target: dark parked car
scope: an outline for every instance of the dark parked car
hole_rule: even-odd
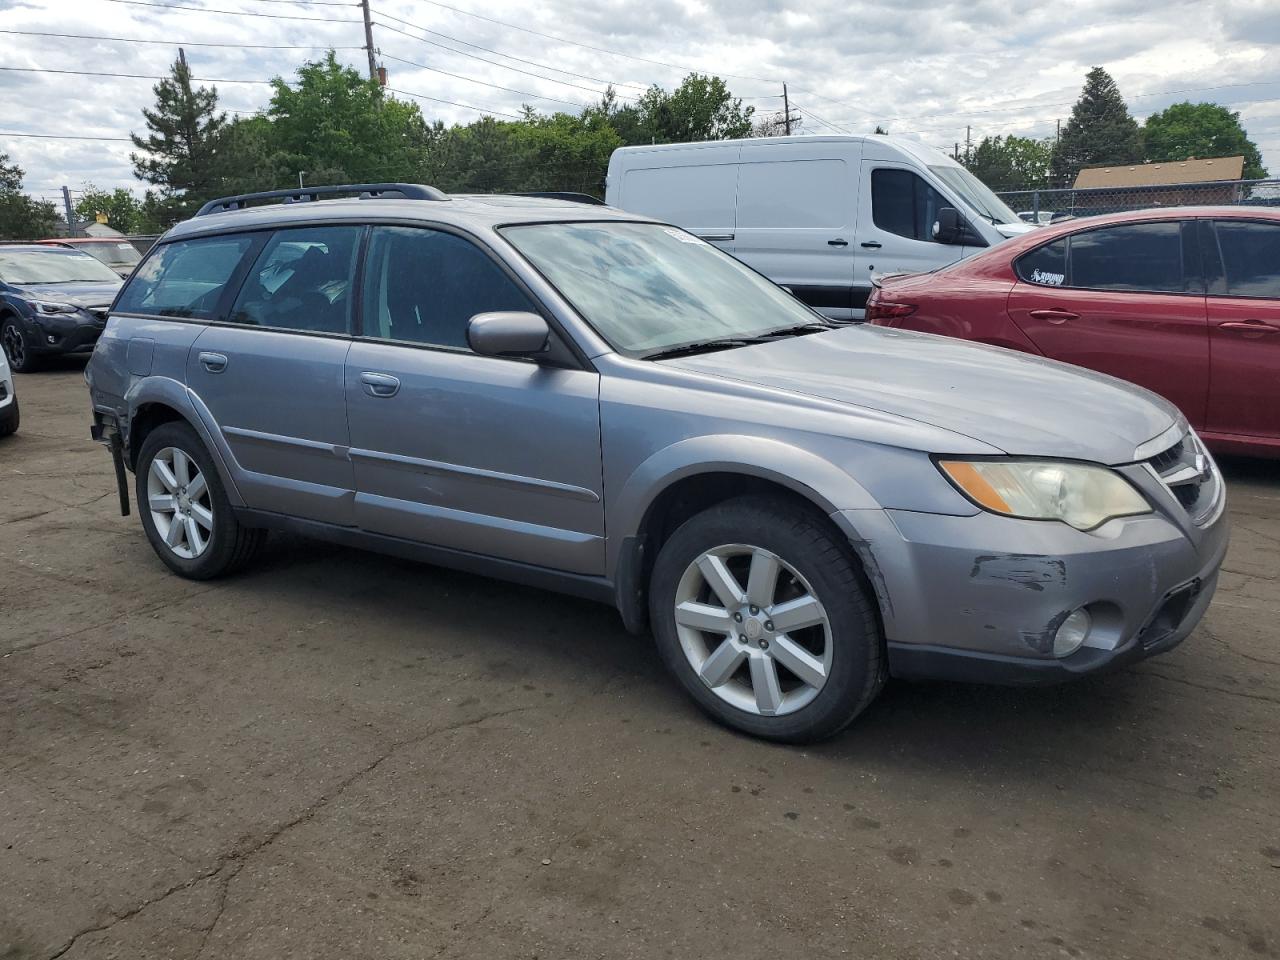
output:
[[[1280,457],[1280,210],[1253,207],[1198,207],[1123,213],[1064,222],[1009,241],[934,273],[886,278],[869,301],[866,319],[873,324],[946,335],[1008,347],[1086,367],[1141,385],[1176,403],[1209,446],[1221,451]]]
[[[127,278],[140,261],[141,255],[133,243],[122,237],[117,238],[103,237],[88,237],[86,238],[62,238],[37,241],[41,244],[75,249],[89,254],[105,264],[122,277]]]
[[[97,259],[74,249],[33,244],[0,246],[0,343],[14,372],[32,371],[43,356],[91,352],[105,325],[108,309],[122,283],[121,277]]]

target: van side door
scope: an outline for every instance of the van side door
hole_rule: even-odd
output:
[[[620,180],[617,194],[622,209],[677,225],[728,252],[734,252],[736,231],[735,199],[737,190],[739,145],[715,145],[695,149],[660,151],[639,155],[617,173]]]
[[[356,487],[356,518],[360,527],[370,532],[521,563],[596,576],[604,572],[604,522],[598,375],[594,370],[476,354],[467,347],[466,327],[475,314],[497,310],[540,311],[530,292],[491,253],[470,237],[445,228],[382,226],[373,228],[365,268],[361,335],[347,359],[346,389]]]
[[[942,207],[964,208],[946,197],[906,163],[879,160],[864,160],[862,164],[862,185],[856,250],[856,280],[862,307],[871,288],[871,277],[878,274],[927,272],[960,259],[965,249],[962,245],[941,243],[933,239],[933,226]]]
[[[854,271],[857,233],[860,144],[842,145],[844,155],[834,155],[828,143],[790,143],[751,145],[742,150],[737,193],[737,225],[733,251],[736,256],[772,280],[787,287],[804,303],[835,319],[852,319],[855,306],[865,304],[865,294],[855,298]]]

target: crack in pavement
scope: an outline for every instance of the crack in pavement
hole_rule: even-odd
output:
[[[379,756],[341,781],[294,817],[270,830],[263,839],[244,852],[234,850],[217,856],[214,866],[115,916],[107,921],[77,932],[45,960],[60,960],[84,937],[104,932],[124,921],[135,917],[150,907],[165,900],[170,896],[215,876],[229,864],[235,865],[224,879],[225,888],[220,896],[220,903],[214,918],[204,936],[197,960],[202,953],[225,909],[231,883],[250,860],[292,829],[310,820],[325,807],[344,794],[350,787],[375,770],[388,759],[404,748],[418,745],[436,736],[481,724],[489,720],[518,713],[544,709],[536,704],[491,712],[478,717],[435,728],[419,736],[397,741],[391,745]]]
[[[0,525],[7,525],[29,520],[35,519],[65,510],[83,508],[115,494],[114,489],[83,502],[70,504],[60,503],[50,509],[6,519],[0,521]]]
[[[1151,676],[1168,681],[1189,686],[1209,692],[1220,693],[1226,695],[1272,703],[1280,704],[1280,698],[1271,696],[1227,689],[1167,675],[1148,668],[1140,672],[1144,675]]]
[[[1244,652],[1238,649],[1226,640],[1220,637],[1210,629],[1206,627],[1202,623],[1198,629],[1211,640],[1223,646],[1230,652],[1249,661],[1268,666],[1280,667],[1280,661],[1269,659]]]

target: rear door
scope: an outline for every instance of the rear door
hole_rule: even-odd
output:
[[[1209,376],[1208,337],[1205,298],[1194,224],[1171,220],[1114,225],[1072,234],[1023,255],[1014,265],[1018,278],[1007,304],[1011,318],[1046,356],[1092,369],[1141,385],[1169,399],[1198,427],[1205,423]]]
[[[364,276],[363,335],[353,346],[347,362],[346,392],[357,493],[356,515],[359,526],[372,532],[544,567],[596,575],[604,570],[604,531],[599,414],[599,375],[593,371],[540,365],[526,360],[476,355],[467,346],[466,325],[474,314],[497,310],[537,311],[531,296],[480,245],[457,233],[422,227],[374,227]]]
[[[237,485],[249,508],[342,525],[353,524],[354,474],[347,450],[350,442],[345,405],[345,359],[351,344],[355,266],[364,228],[357,226],[321,226],[283,229],[258,239],[257,254],[224,321],[209,325],[192,346],[187,363],[187,384],[212,418],[235,459]]]
[[[961,259],[965,248],[958,244],[942,244],[933,239],[933,226],[942,207],[964,208],[943,195],[907,164],[882,160],[864,160],[857,235],[855,308],[862,310],[871,288],[871,277],[878,274],[927,272]]]
[[[785,285],[803,302],[838,320],[852,318],[854,305],[854,245],[857,229],[859,144],[848,144],[848,157],[833,157],[829,144],[790,143],[753,145],[743,150],[738,177],[737,227],[733,250],[736,256],[777,283]]]
[[[1223,219],[1211,223],[1204,221],[1205,257],[1209,281],[1208,312],[1211,364],[1209,406],[1206,429],[1212,433],[1253,437],[1280,438],[1280,221]]]

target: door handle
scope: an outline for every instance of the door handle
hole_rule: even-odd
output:
[[[1255,319],[1248,319],[1243,321],[1226,321],[1218,324],[1219,329],[1242,332],[1253,337],[1271,334],[1280,333],[1280,328],[1261,320]]]
[[[880,242],[872,240],[863,242],[860,244],[863,248],[872,249],[880,249],[882,245]]]
[[[372,397],[381,398],[388,398],[396,395],[400,387],[400,381],[397,377],[387,374],[372,372],[363,372],[360,377],[365,393]]]
[[[228,358],[222,354],[213,352],[203,351],[198,354],[198,359],[201,364],[208,372],[216,374],[221,373],[226,369],[228,362]]]
[[[841,238],[837,238],[826,241],[829,246],[842,247],[847,246],[849,242]]]
[[[1029,316],[1034,319],[1043,320],[1056,324],[1060,324],[1070,320],[1079,319],[1079,314],[1069,311],[1057,308],[1050,308],[1048,309],[1038,309],[1029,311]]]

